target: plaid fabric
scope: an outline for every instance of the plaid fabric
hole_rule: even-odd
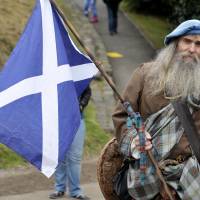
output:
[[[199,165],[196,159],[192,157],[183,163],[174,165],[169,162],[165,162],[165,159],[169,154],[171,150],[179,141],[184,131],[174,111],[173,107],[170,103],[169,105],[165,107],[156,113],[152,115],[145,121],[146,129],[152,136],[152,142],[153,146],[152,151],[153,155],[162,167],[163,174],[166,179],[167,183],[173,187],[177,192],[180,198],[185,200],[196,199],[200,199],[200,191],[198,188],[200,184]],[[127,182],[129,194],[136,200],[145,200],[152,199],[159,193],[160,189],[160,183],[156,174],[154,168],[148,159],[147,166],[145,183],[142,185],[140,180],[140,176],[139,161],[136,159],[135,163],[130,165],[128,173]],[[120,148],[122,148],[126,149],[131,143],[131,131],[124,138]],[[126,155],[130,155],[130,150],[125,151],[129,153]],[[125,148],[124,148],[126,143],[126,148]]]
[[[183,167],[183,172],[181,177],[180,180],[180,186],[182,187],[183,191],[178,193],[184,200],[199,200],[200,198],[200,188],[199,190],[200,182],[200,166],[198,162],[195,157],[191,157],[186,163],[184,169]]]
[[[133,140],[137,134],[137,130],[135,129],[133,125],[133,120],[132,122],[131,118],[128,117],[127,120],[126,124],[127,128],[124,138],[122,140],[120,147],[120,152],[126,157],[130,157],[131,155],[131,144]]]

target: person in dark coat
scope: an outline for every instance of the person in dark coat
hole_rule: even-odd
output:
[[[119,3],[122,1],[120,0],[104,0],[102,1],[106,4],[108,12],[108,26],[110,35],[112,35],[117,34],[118,18],[118,11]]]

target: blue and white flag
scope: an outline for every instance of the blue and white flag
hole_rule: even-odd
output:
[[[75,46],[70,38],[62,21],[59,15],[51,5],[49,0],[37,0],[36,6],[22,35],[19,41],[0,74],[0,142],[6,145],[19,154],[43,172],[48,178],[53,174],[58,163],[63,160],[65,154],[69,148],[75,135],[80,123],[80,115],[78,98],[91,81],[92,77],[96,74],[98,70],[89,58],[81,53]]]

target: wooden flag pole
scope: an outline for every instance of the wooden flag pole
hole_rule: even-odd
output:
[[[90,51],[84,44],[80,38],[79,34],[77,32],[69,20],[67,20],[65,16],[61,10],[57,5],[54,0],[50,0],[51,4],[54,6],[64,22],[71,32],[72,32],[76,39],[80,44],[90,58],[96,66],[101,73],[102,75],[113,90],[116,95],[121,102],[123,102],[123,100],[121,96],[116,89],[116,88],[113,82],[104,70],[103,71],[102,63],[96,60],[96,59]]]
[[[122,104],[122,105],[124,104],[124,100],[120,94],[117,90],[114,83],[113,82],[105,71],[104,71],[102,63],[96,60],[96,59],[86,46],[84,44],[80,38],[79,34],[77,32],[71,23],[67,20],[65,16],[61,10],[57,5],[54,0],[50,0],[51,4],[55,7],[56,10],[59,14],[66,25],[73,34],[82,47],[93,62],[99,70],[101,73],[101,74],[105,79]],[[163,176],[157,163],[150,150],[147,151],[147,152],[151,161],[155,167],[156,168],[156,172],[160,180],[163,185],[163,187],[170,200],[174,200],[174,199],[168,186]]]

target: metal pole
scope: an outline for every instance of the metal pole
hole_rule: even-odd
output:
[[[94,63],[101,73],[118,98],[122,104],[123,106],[124,100],[117,90],[113,82],[104,70],[101,63],[98,61],[96,59],[86,46],[84,44],[80,38],[79,34],[77,32],[71,23],[67,20],[65,16],[61,10],[57,5],[54,0],[50,0],[51,3],[55,8],[59,14],[66,25],[74,35],[77,40],[90,58]],[[168,196],[170,200],[174,200],[174,199],[167,184],[166,183],[162,174],[157,163],[150,150],[147,152],[151,161],[154,165],[156,169],[157,174],[161,182],[162,183],[166,193]]]

